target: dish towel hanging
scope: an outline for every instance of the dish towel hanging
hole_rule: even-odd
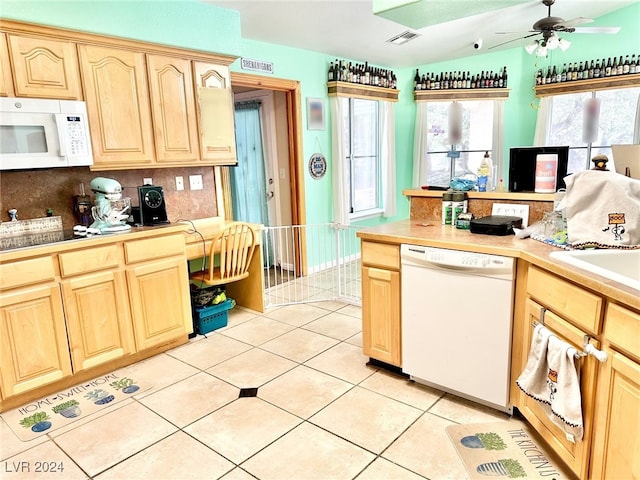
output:
[[[561,428],[569,437],[575,441],[581,440],[583,436],[583,425],[579,376],[575,364],[576,349],[567,343],[554,336],[547,328],[540,324],[534,328],[532,343],[525,369],[516,381],[519,388],[526,394],[541,404],[553,422]]]

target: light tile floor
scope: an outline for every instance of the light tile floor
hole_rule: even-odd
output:
[[[228,326],[127,368],[138,377],[153,384],[153,388],[103,411],[102,415],[78,421],[31,442],[21,442],[0,419],[0,479],[46,479],[222,479],[226,480],[261,479],[353,479],[364,480],[469,478],[444,430],[449,424],[508,421],[507,415],[412,382],[368,364],[361,350],[360,307],[333,301],[273,308],[262,314],[238,308],[230,310]],[[35,462],[53,462],[64,467],[64,472],[34,473]],[[257,397],[239,397],[240,389],[258,387]],[[16,472],[22,464],[30,466],[30,471]]]

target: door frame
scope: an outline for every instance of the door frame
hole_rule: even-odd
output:
[[[231,85],[284,92],[286,96],[290,184],[291,212],[292,224],[301,225],[306,223],[304,187],[304,173],[302,157],[303,151],[302,144],[302,113],[301,90],[300,82],[295,80],[282,79],[237,72],[230,72]],[[231,201],[230,182],[223,177],[228,177],[228,168],[223,168],[222,186],[225,202],[225,218],[232,218],[230,213]]]

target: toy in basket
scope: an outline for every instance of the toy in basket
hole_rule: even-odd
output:
[[[205,307],[194,307],[194,321],[196,332],[199,334],[205,334],[217,329],[221,328],[227,325],[228,319],[228,311],[236,305],[235,299],[227,299],[220,303]]]

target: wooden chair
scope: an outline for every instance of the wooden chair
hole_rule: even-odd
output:
[[[189,276],[193,280],[200,281],[211,286],[221,285],[241,280],[249,276],[249,268],[251,260],[258,243],[256,231],[248,224],[243,222],[235,222],[224,227],[213,239],[208,259],[208,270],[194,272]],[[216,255],[219,255],[219,261],[217,266],[215,260]]]

